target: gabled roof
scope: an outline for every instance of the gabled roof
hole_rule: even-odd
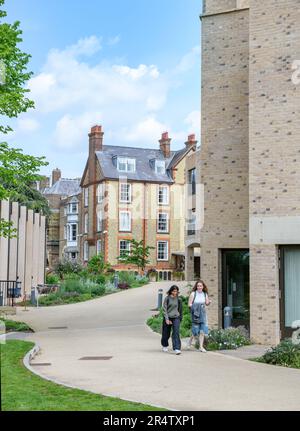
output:
[[[146,181],[150,182],[167,183],[174,183],[170,172],[189,150],[185,148],[179,151],[172,151],[169,158],[165,158],[161,150],[130,147],[104,145],[102,151],[95,152],[103,173],[103,177],[110,179],[118,179],[123,174],[117,170],[116,157],[125,157],[134,158],[136,161],[136,170],[134,173],[130,172],[123,173],[129,180]],[[154,160],[164,160],[166,163],[166,172],[163,174],[156,173],[152,166]]]
[[[81,192],[80,183],[80,179],[67,179],[61,178],[54,184],[51,187],[44,189],[43,194],[46,195],[54,195],[67,196],[71,196],[79,194]]]

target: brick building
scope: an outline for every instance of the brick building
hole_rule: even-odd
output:
[[[94,126],[89,135],[89,155],[83,175],[81,185],[83,190],[82,205],[82,222],[81,255],[85,261],[97,253],[103,253],[105,260],[111,263],[115,269],[122,270],[132,269],[118,260],[123,251],[129,249],[129,239],[143,240],[145,244],[152,246],[149,268],[156,268],[161,279],[171,279],[173,271],[184,270],[185,190],[185,163],[187,155],[195,151],[196,142],[194,135],[190,136],[184,147],[178,151],[172,151],[170,139],[167,132],[162,134],[157,151],[153,149],[113,146],[103,145],[103,132],[101,126]]]
[[[293,321],[300,319],[300,161],[299,153],[300,127],[300,87],[292,79],[292,64],[300,56],[300,0],[205,0],[202,18],[202,143],[199,165],[201,182],[204,187],[204,224],[200,234],[201,254],[201,277],[207,281],[213,301],[210,310],[210,322],[221,327],[223,306],[229,305],[233,307],[233,324],[250,327],[250,335],[256,342],[275,343],[291,333]]]

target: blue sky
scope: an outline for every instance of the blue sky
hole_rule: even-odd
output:
[[[65,177],[81,176],[86,161],[88,145],[87,135],[90,127],[95,124],[102,124],[105,133],[104,138],[106,144],[157,148],[161,132],[168,130],[173,140],[171,146],[175,149],[182,147],[188,133],[194,132],[199,138],[200,130],[200,24],[199,15],[202,9],[202,0],[53,0],[49,1],[33,0],[11,0],[4,6],[8,13],[7,21],[21,20],[24,41],[21,48],[32,55],[30,66],[35,75],[28,84],[31,91],[31,98],[36,102],[36,109],[20,116],[13,124],[14,131],[8,139],[11,145],[15,145],[34,155],[45,155],[50,164],[42,173],[48,173],[55,167],[61,168]]]

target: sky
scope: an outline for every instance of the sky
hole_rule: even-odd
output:
[[[6,139],[10,145],[23,149],[25,153],[46,157],[49,165],[42,170],[42,174],[49,174],[56,166],[62,170],[62,176],[66,178],[81,177],[88,154],[88,134],[90,127],[96,124],[102,125],[104,132],[104,144],[152,148],[157,148],[161,133],[167,131],[172,139],[172,150],[182,148],[189,133],[195,133],[199,141],[200,129],[200,16],[202,9],[202,0],[7,0],[5,6],[8,15],[5,22],[20,21],[24,36],[21,48],[32,56],[29,68],[35,73],[28,83],[31,98],[35,103],[35,109],[21,115],[11,123],[14,130]]]

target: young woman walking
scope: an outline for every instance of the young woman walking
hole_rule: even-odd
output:
[[[182,302],[178,295],[179,293],[179,289],[177,285],[172,285],[168,291],[165,299],[163,305],[163,313],[164,317],[163,321],[161,342],[164,352],[168,352],[169,339],[172,331],[172,341],[173,349],[177,355],[181,354],[180,326],[182,318]]]
[[[192,326],[192,335],[190,339],[188,344],[188,348],[191,348],[192,343],[194,339],[199,342],[201,352],[207,352],[204,348],[204,338],[207,331],[207,317],[206,308],[210,303],[208,295],[208,290],[205,284],[202,280],[198,280],[195,284],[191,293],[188,304],[191,312]]]

